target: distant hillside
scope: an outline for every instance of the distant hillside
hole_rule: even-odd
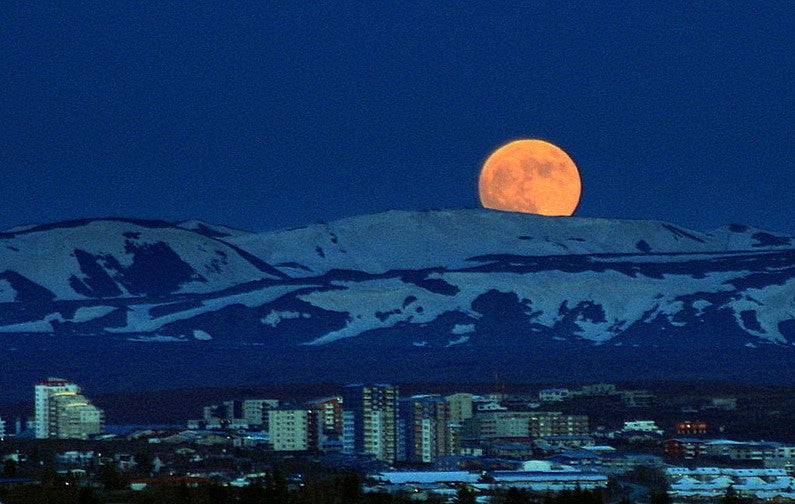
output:
[[[515,381],[590,379],[605,375],[612,379],[719,379],[792,384],[795,358],[795,247],[793,237],[735,224],[704,234],[664,222],[548,217],[483,210],[443,210],[419,212],[395,211],[268,233],[252,233],[194,221],[179,223],[117,219],[82,220],[19,228],[0,234],[0,363],[4,372],[0,385],[11,401],[45,375],[58,374],[106,391],[184,387],[198,380],[213,386],[287,382],[325,382],[387,378],[396,382],[410,379],[483,381],[498,370]]]

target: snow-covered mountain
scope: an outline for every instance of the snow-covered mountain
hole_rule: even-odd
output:
[[[576,350],[576,355],[627,355],[665,352],[669,360],[698,353],[750,351],[755,348],[792,358],[795,347],[795,238],[736,224],[707,233],[691,231],[664,222],[548,217],[483,210],[441,210],[418,212],[395,211],[274,232],[252,233],[195,221],[176,224],[118,219],[88,220],[16,228],[0,234],[0,333],[5,333],[9,363],[38,342],[103,349],[121,345],[132,354],[146,342],[179,342],[183,345],[160,345],[161,352],[174,352],[175,359],[195,351],[211,360],[218,348],[244,353],[246,361],[260,362],[265,354],[274,377],[284,360],[306,372],[309,357],[317,373],[333,380],[332,368],[354,378],[390,367],[376,364],[389,355],[395,363],[420,355],[425,362],[437,362],[437,379],[443,379],[462,351],[475,360],[467,365],[473,377],[499,365],[501,372],[521,374],[526,364],[513,358],[530,351],[535,359]],[[699,370],[707,377],[722,377],[726,370],[710,374],[708,361]],[[412,367],[396,364],[393,380]],[[368,372],[363,362],[378,366]],[[479,365],[478,356],[492,359]]]

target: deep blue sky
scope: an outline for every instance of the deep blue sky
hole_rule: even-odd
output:
[[[387,210],[477,206],[477,173],[488,154],[502,143],[521,137],[541,137],[562,147],[580,166],[584,195],[575,216],[660,219],[703,231],[736,222],[795,234],[795,175],[793,171],[793,36],[795,13],[792,2],[503,2],[308,2],[303,4],[174,2],[39,2],[0,5],[0,227],[84,217],[117,216],[174,220],[193,218],[254,230],[268,230]]]

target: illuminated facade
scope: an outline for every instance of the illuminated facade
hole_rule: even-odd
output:
[[[274,451],[313,451],[319,449],[320,435],[321,429],[319,419],[319,411],[308,408],[281,408],[268,410],[268,429],[270,442]]]
[[[92,435],[101,433],[104,425],[104,412],[95,406],[82,394],[79,386],[61,378],[49,378],[35,385],[35,400],[34,411],[36,424],[35,433],[36,438],[85,439]]]
[[[307,405],[312,408],[320,410],[322,428],[324,435],[337,439],[342,435],[343,427],[342,415],[343,405],[341,396],[333,396],[310,401]]]

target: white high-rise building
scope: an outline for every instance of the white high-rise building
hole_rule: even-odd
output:
[[[0,441],[4,440],[5,436],[5,421],[0,418]]]
[[[80,389],[77,385],[61,378],[50,377],[46,380],[39,383],[35,386],[35,397],[34,412],[36,424],[35,429],[35,437],[39,439],[44,439],[50,437],[49,433],[50,425],[50,399],[53,394],[64,392],[69,392],[78,393]]]
[[[273,451],[309,451],[318,449],[321,432],[321,428],[319,411],[306,408],[281,408],[268,411],[269,436]]]
[[[104,421],[104,415],[103,411],[91,404],[87,398],[81,394],[80,386],[61,378],[49,378],[35,386],[35,402],[34,409],[36,425],[35,430],[36,438],[73,438],[84,439],[93,434],[98,434],[102,432]]]

